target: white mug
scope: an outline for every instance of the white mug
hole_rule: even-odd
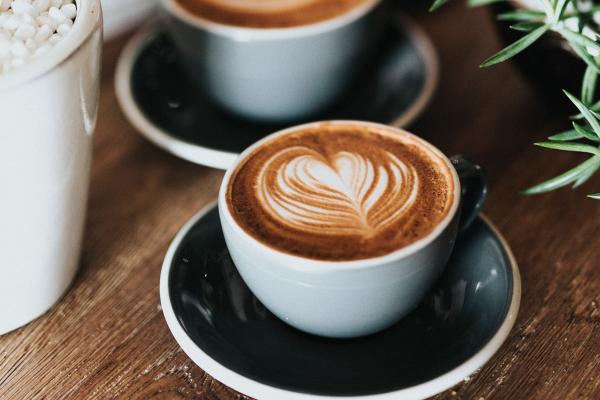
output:
[[[31,321],[44,313],[58,301],[71,283],[77,270],[85,218],[93,135],[95,127],[99,93],[102,31],[100,0],[76,0],[78,12],[71,32],[47,53],[29,64],[0,77],[0,252],[2,259],[0,266],[0,335],[9,332]]]
[[[102,0],[102,4],[104,20],[104,40],[110,40],[126,32],[147,19],[151,13],[155,11],[158,0]]]
[[[220,24],[203,18],[188,11],[175,0],[161,0],[165,26],[180,54],[185,68],[189,74],[211,97],[216,103],[241,116],[262,121],[287,121],[301,119],[324,109],[340,96],[365,62],[382,26],[380,0],[365,0],[363,4],[341,15],[319,23],[282,28],[252,28]]]
[[[418,142],[443,159],[451,171],[456,193],[448,214],[429,235],[410,245],[383,256],[354,261],[323,261],[306,258],[281,252],[260,242],[243,230],[231,214],[227,201],[227,194],[233,172],[246,158],[266,143],[277,137],[315,126],[306,124],[276,133],[258,142],[243,152],[226,174],[220,190],[218,204],[221,223],[228,250],[240,274],[253,293],[271,312],[290,325],[306,332],[327,337],[346,338],[368,335],[389,327],[415,308],[442,273],[452,252],[458,231],[468,226],[476,216],[483,203],[486,193],[485,179],[479,167],[460,157],[448,159],[437,149],[420,138],[414,137]],[[394,131],[400,134],[410,134],[399,129],[367,122],[351,121],[335,121],[326,123],[352,124]],[[459,213],[461,200],[463,204],[463,215]]]

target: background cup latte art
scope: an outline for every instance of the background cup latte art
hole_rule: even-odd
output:
[[[370,4],[377,0],[337,0],[333,1],[311,0],[174,0],[187,10],[199,17],[215,22],[227,25],[260,28],[282,28],[299,26],[327,21],[347,13],[358,7]]]
[[[215,6],[221,6],[230,9],[248,12],[274,12],[300,8],[310,4],[319,3],[321,0],[203,0],[207,3],[212,4]]]
[[[281,224],[308,234],[353,235],[369,238],[380,232],[403,216],[410,209],[416,199],[419,188],[419,177],[414,167],[405,163],[393,154],[383,150],[363,154],[359,151],[353,152],[341,151],[328,158],[314,149],[302,146],[295,146],[275,154],[262,167],[257,179],[257,197],[268,213]]]

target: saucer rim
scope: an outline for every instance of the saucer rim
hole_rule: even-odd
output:
[[[181,228],[171,243],[163,261],[160,278],[160,298],[162,310],[170,332],[184,352],[198,367],[221,383],[240,393],[258,399],[299,400],[392,400],[400,398],[407,400],[416,400],[430,397],[448,390],[483,367],[500,348],[509,335],[516,322],[521,300],[521,277],[518,265],[510,246],[498,229],[483,213],[479,216],[501,244],[510,264],[513,282],[511,302],[504,320],[492,338],[475,354],[460,365],[440,376],[420,384],[397,390],[377,394],[354,396],[333,396],[304,393],[271,386],[246,377],[228,368],[214,359],[197,346],[187,334],[179,322],[172,305],[169,289],[169,278],[175,254],[183,240],[198,221],[218,205],[215,200],[202,208]]]
[[[226,171],[237,159],[239,153],[225,151],[186,142],[175,137],[149,120],[144,113],[138,106],[134,98],[131,83],[131,77],[135,62],[141,53],[163,30],[157,20],[153,20],[135,34],[128,42],[120,54],[115,71],[115,91],[118,103],[125,116],[138,133],[158,147],[177,157],[195,164]],[[421,26],[405,15],[401,14],[394,18],[404,27],[421,54],[425,65],[425,82],[423,88],[412,104],[393,120],[384,123],[399,128],[406,128],[420,116],[431,102],[439,81],[440,67],[438,54],[431,39]]]

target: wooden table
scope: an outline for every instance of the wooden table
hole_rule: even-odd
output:
[[[600,203],[585,198],[586,193],[600,191],[600,175],[579,191],[564,190],[532,199],[519,196],[517,191],[571,167],[581,157],[533,148],[532,142],[565,127],[566,121],[545,108],[542,102],[510,63],[482,71],[476,65],[500,47],[486,10],[467,11],[459,2],[431,15],[419,10],[410,10],[432,36],[440,53],[443,75],[434,103],[412,129],[450,154],[463,153],[485,165],[492,185],[486,212],[510,241],[522,272],[524,293],[518,322],[507,342],[486,366],[463,383],[436,398],[441,399],[600,399]],[[0,399],[46,399],[173,398],[231,399],[239,396],[208,376],[187,358],[169,333],[160,308],[158,286],[161,263],[167,247],[179,228],[200,208],[214,199],[223,173],[183,162],[157,149],[135,133],[118,108],[113,88],[114,66],[125,39],[106,45],[102,98],[97,133],[87,229],[80,274],[62,302],[42,318],[0,339]]]

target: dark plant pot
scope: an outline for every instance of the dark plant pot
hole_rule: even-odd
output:
[[[560,35],[550,31],[535,43],[513,58],[526,79],[536,88],[551,107],[557,109],[566,114],[573,113],[573,106],[563,93],[561,89],[565,89],[579,97],[581,87],[581,83],[586,66],[584,62],[572,51]],[[508,3],[502,2],[492,5],[493,16],[500,35],[505,45],[507,46],[522,37],[524,33],[510,29],[510,22],[496,20],[496,15],[503,12],[514,10],[513,6]]]

